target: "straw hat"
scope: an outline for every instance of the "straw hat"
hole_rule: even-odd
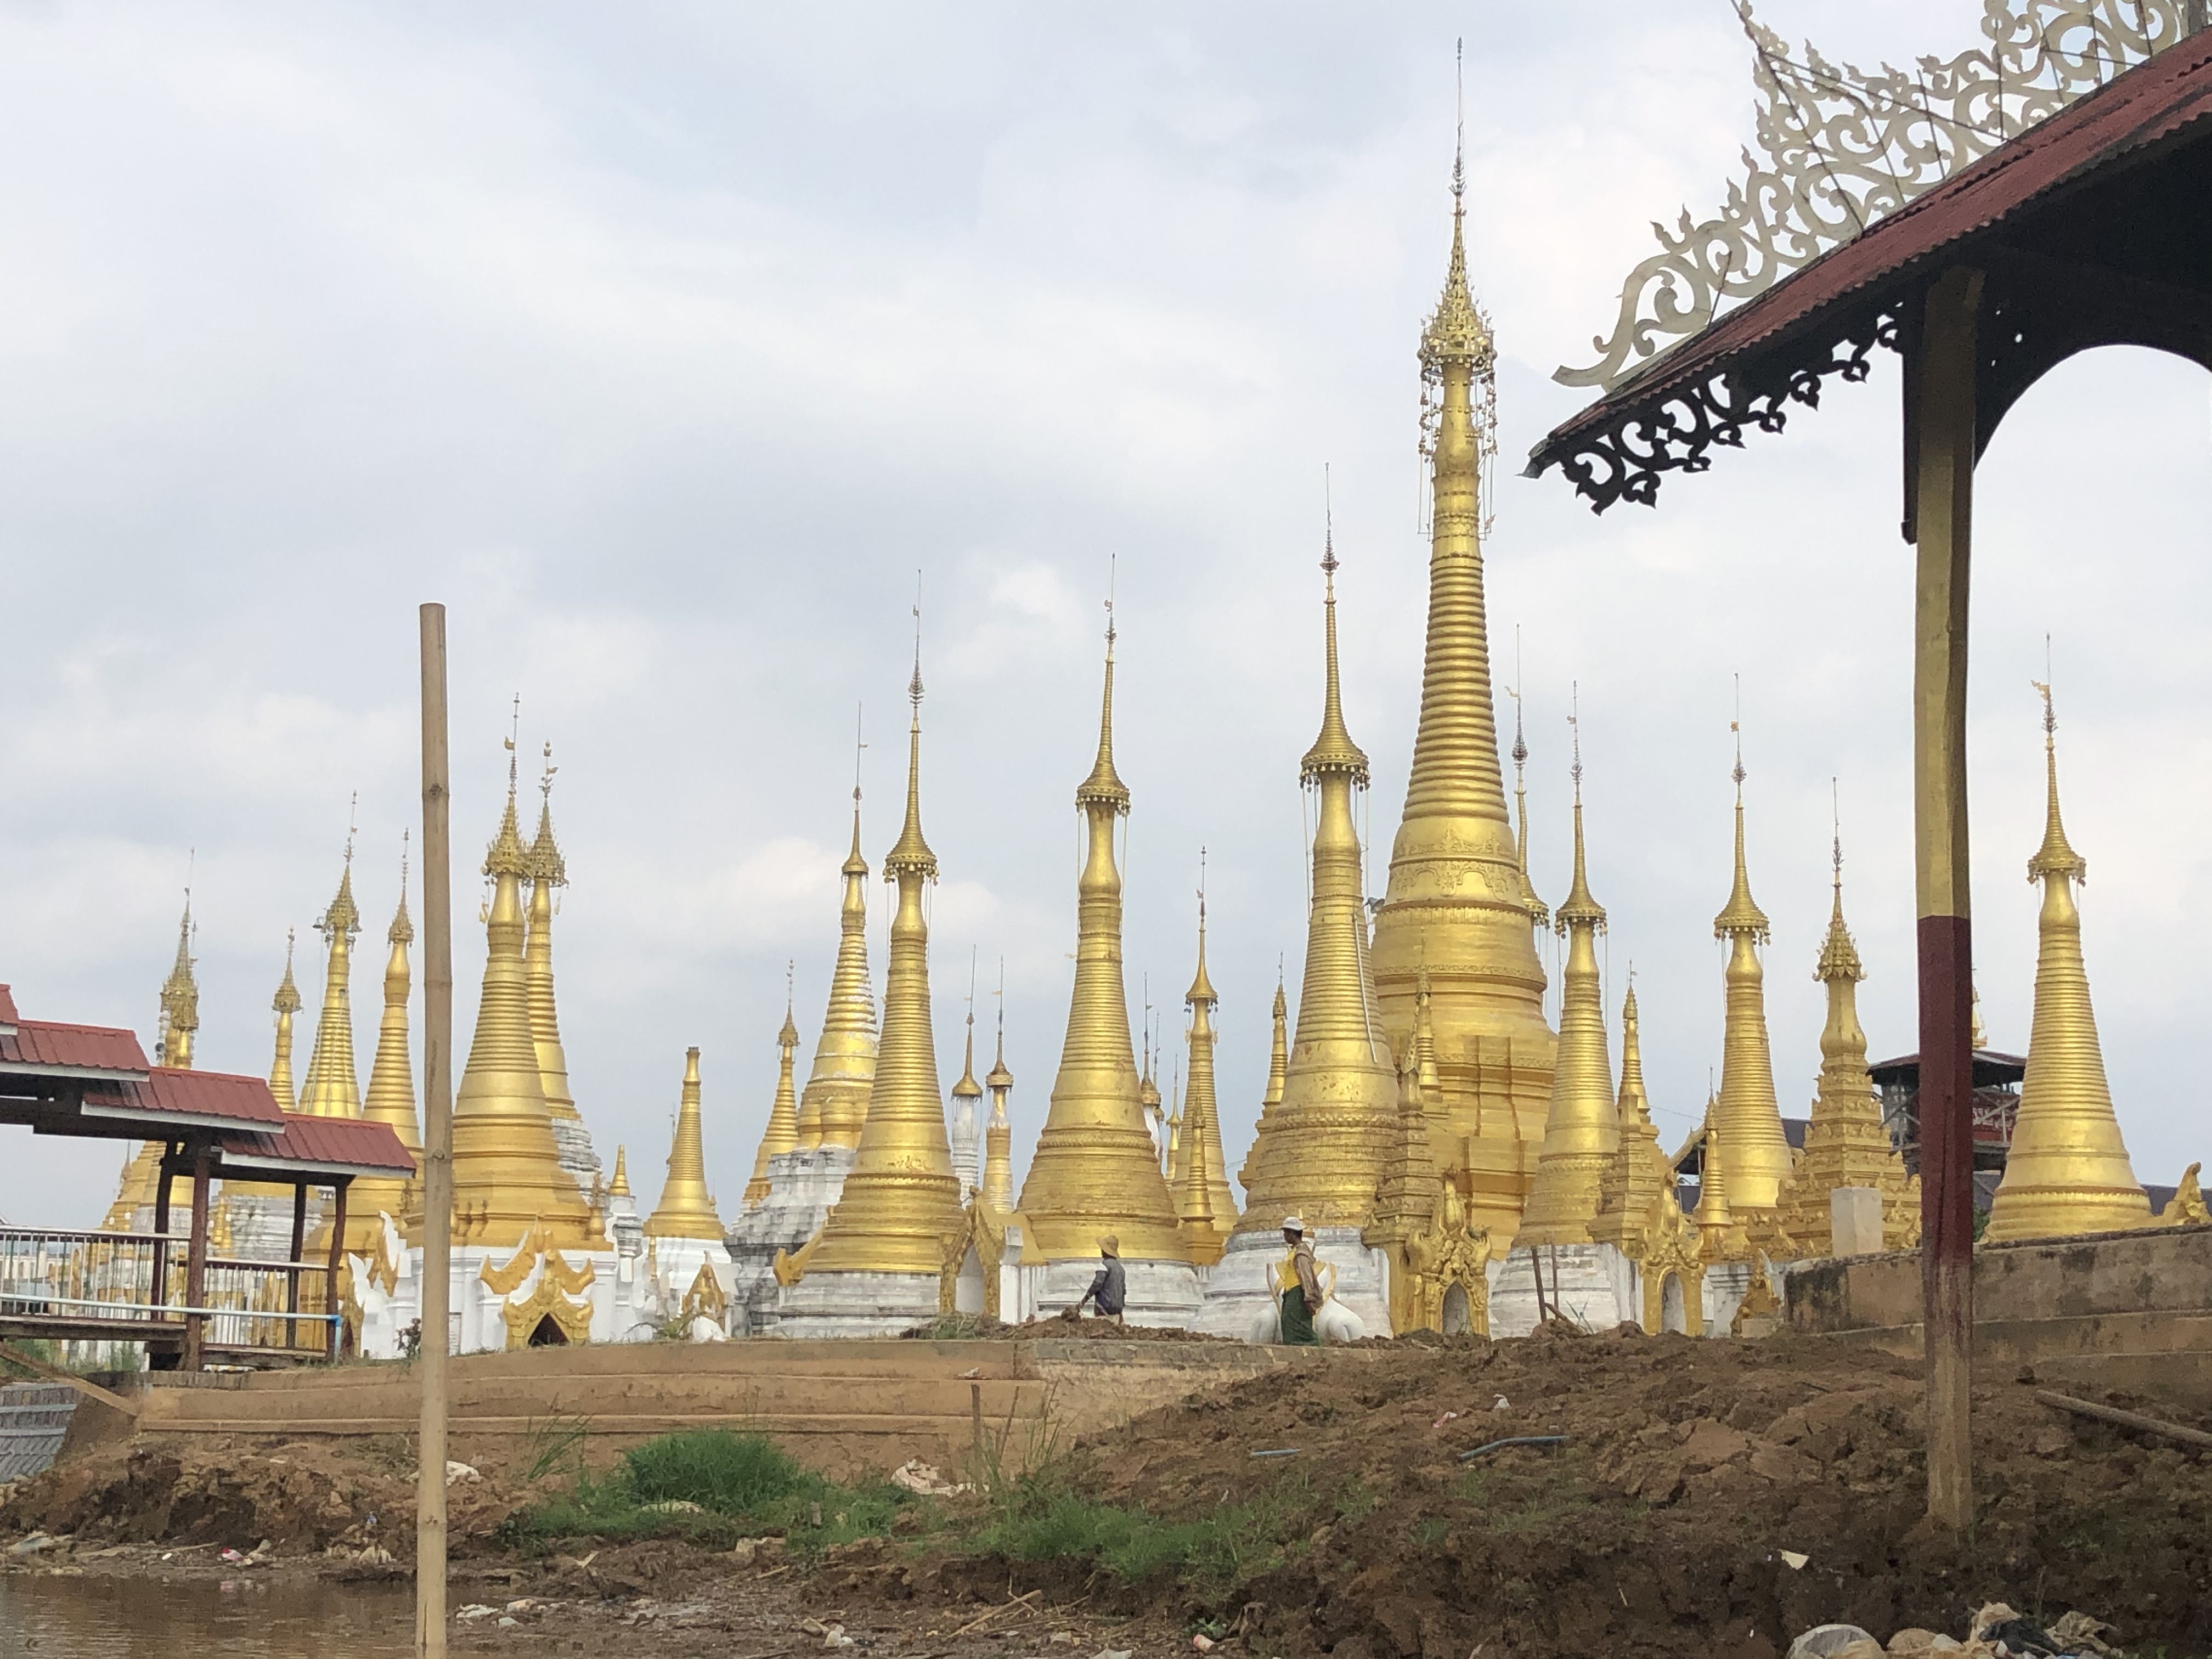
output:
[[[1118,1259],[1119,1252],[1119,1245],[1118,1236],[1108,1235],[1101,1237],[1098,1241],[1102,1254],[1106,1256]]]

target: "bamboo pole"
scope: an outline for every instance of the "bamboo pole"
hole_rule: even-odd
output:
[[[447,1650],[447,1428],[452,1201],[452,1077],[453,981],[451,927],[447,688],[445,607],[432,602],[420,610],[425,1029],[424,1072],[423,1246],[421,1296],[421,1337],[416,1364],[422,1381],[417,1515],[416,1650],[420,1659],[444,1659]]]

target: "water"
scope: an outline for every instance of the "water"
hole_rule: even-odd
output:
[[[184,1659],[184,1656],[219,1655],[224,1659],[408,1659],[413,1650],[412,1588],[407,1583],[345,1584],[261,1580],[163,1582],[124,1577],[0,1574],[0,1656],[25,1659]]]

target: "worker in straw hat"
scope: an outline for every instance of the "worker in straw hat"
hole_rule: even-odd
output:
[[[1297,1283],[1283,1286],[1280,1296],[1280,1337],[1285,1344],[1318,1346],[1321,1340],[1314,1322],[1326,1298],[1320,1282],[1311,1233],[1296,1214],[1285,1217],[1282,1225],[1285,1240],[1292,1249],[1291,1265]]]
[[[1099,1238],[1102,1263],[1087,1291],[1071,1313],[1079,1317],[1085,1305],[1095,1302],[1099,1314],[1120,1322],[1125,1305],[1125,1271],[1119,1255],[1118,1237],[1109,1235]]]

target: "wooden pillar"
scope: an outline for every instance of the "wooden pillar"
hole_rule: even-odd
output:
[[[189,1373],[200,1370],[204,1356],[205,1316],[197,1310],[205,1306],[209,1210],[211,1157],[204,1147],[195,1153],[185,1297],[183,1370]]]
[[[178,1152],[173,1144],[166,1144],[158,1170],[155,1194],[153,1227],[158,1241],[154,1246],[149,1288],[149,1304],[157,1307],[165,1302],[167,1265],[167,1236],[170,1224],[172,1204],[173,1162]]]
[[[331,1317],[327,1325],[326,1358],[334,1362],[340,1356],[343,1332],[341,1284],[345,1265],[343,1243],[347,1216],[347,1200],[350,1177],[342,1177],[333,1183],[333,1209],[327,1263],[326,1311]]]
[[[1915,638],[1914,735],[1919,1021],[1919,1117],[1929,1516],[1954,1528],[1970,1525],[1973,1510],[1970,1438],[1972,1322],[1972,968],[1966,744],[1968,599],[1972,472],[1977,453],[1976,325],[1984,277],[1979,271],[1954,266],[1929,287],[1912,363],[1914,492],[1917,550]]]
[[[287,1272],[287,1311],[296,1316],[300,1308],[300,1265],[304,1248],[307,1199],[307,1182],[295,1180],[293,1218]],[[300,1346],[296,1317],[286,1321],[286,1347],[295,1350]]]
[[[416,1648],[420,1659],[443,1659],[447,1652],[447,1407],[453,1194],[452,1132],[453,968],[452,964],[446,608],[433,602],[420,608],[420,675],[424,1002],[423,1243],[420,1291],[421,1332],[417,1363],[422,1382],[417,1508]]]

